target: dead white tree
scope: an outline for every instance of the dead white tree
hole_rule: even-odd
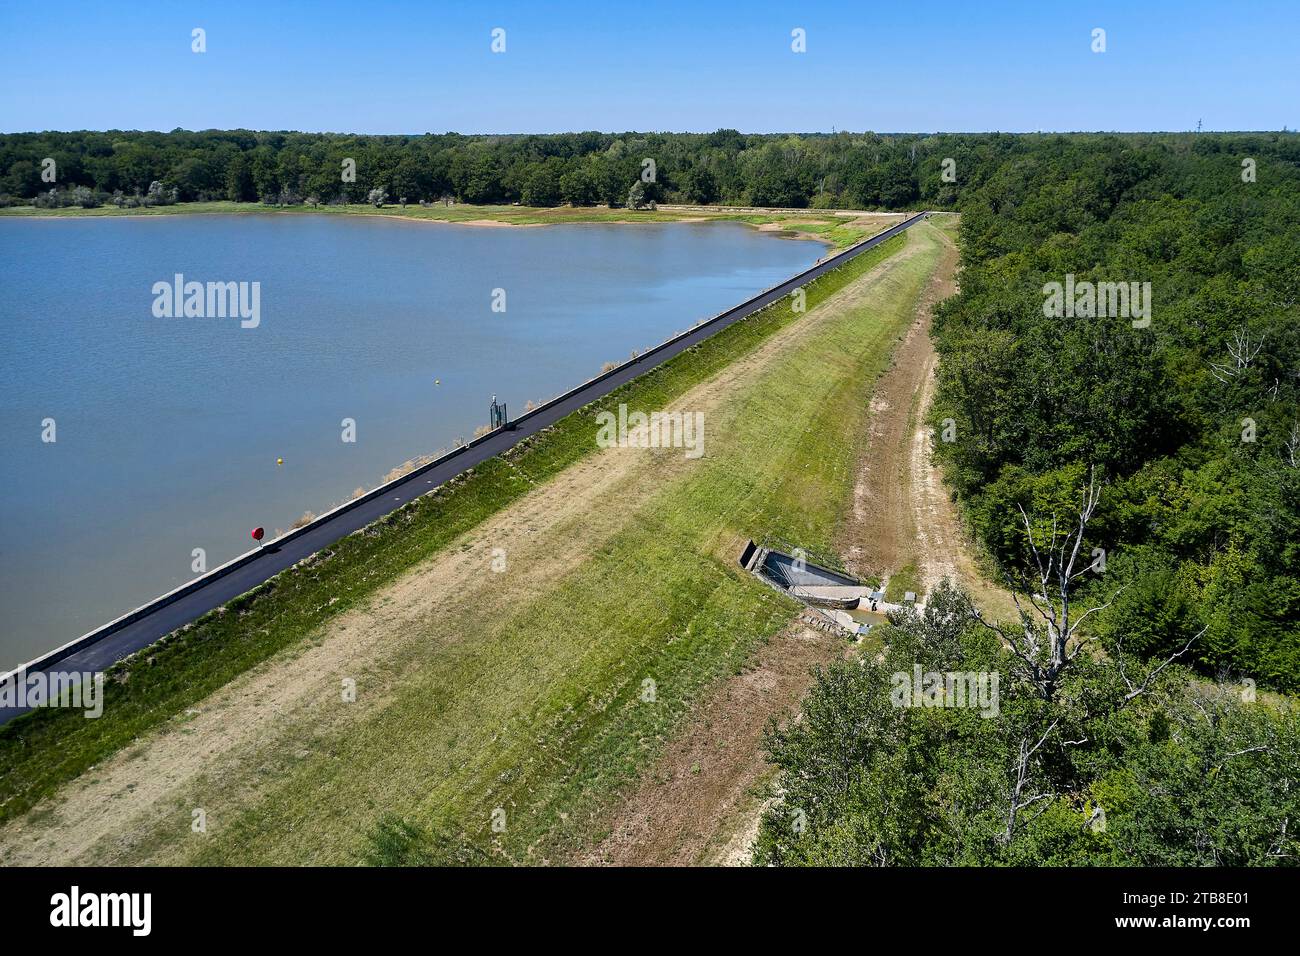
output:
[[[1157,677],[1169,666],[1188,652],[1192,646],[1209,629],[1207,625],[1191,636],[1179,650],[1149,666],[1140,678],[1133,678],[1128,674],[1122,633],[1116,635],[1116,652],[1113,657],[1117,671],[1126,688],[1123,705],[1144,694],[1152,685]]]
[[[1079,727],[1098,714],[1074,711],[1078,701],[1058,699],[1058,691],[1070,666],[1095,640],[1082,626],[1091,617],[1109,608],[1125,588],[1117,588],[1104,600],[1078,613],[1073,595],[1080,577],[1096,569],[1097,561],[1081,558],[1087,527],[1101,500],[1101,485],[1093,467],[1081,494],[1077,516],[1063,530],[1055,512],[1047,533],[1037,533],[1028,513],[1020,506],[1030,554],[1029,568],[1022,575],[1019,588],[1008,579],[1007,585],[1019,614],[1019,628],[987,620],[971,601],[968,606],[971,617],[997,635],[1022,666],[1024,678],[1047,705],[1040,723],[1020,731],[1010,772],[1005,826],[998,839],[1009,844],[1020,826],[1033,822],[1022,820],[1023,812],[1040,803],[1040,814],[1061,793],[1052,786],[1041,764],[1045,749],[1064,720]],[[1126,691],[1118,706],[1123,707],[1149,690],[1163,671],[1189,651],[1194,642],[1205,632],[1203,628],[1174,653],[1145,667],[1140,677],[1130,676],[1122,645],[1118,639],[1113,662]],[[1055,742],[1052,746],[1064,748],[1088,744],[1087,735]],[[1029,607],[1022,603],[1019,591],[1025,593]]]
[[[1100,501],[1101,489],[1094,466],[1082,491],[1077,518],[1063,530],[1054,512],[1046,539],[1041,541],[1024,507],[1019,508],[1030,552],[1031,566],[1023,573],[1019,588],[1008,580],[1008,587],[1017,608],[1020,627],[1013,631],[987,619],[971,604],[972,615],[984,626],[997,634],[1025,668],[1027,677],[1045,700],[1052,700],[1066,667],[1089,645],[1091,639],[1081,627],[1088,618],[1110,607],[1123,588],[1119,588],[1104,601],[1077,614],[1073,602],[1073,592],[1080,577],[1095,569],[1096,560],[1080,560],[1087,527]],[[1024,592],[1031,607],[1025,607],[1018,592]]]
[[[1005,829],[1000,835],[1001,842],[1009,844],[1014,837],[1022,812],[1041,802],[1045,808],[1059,794],[1050,787],[1031,794],[1026,793],[1032,780],[1037,779],[1037,775],[1033,773],[1033,759],[1046,742],[1061,721],[1059,716],[1051,721],[1035,743],[1031,745],[1029,736],[1021,737],[1018,744],[1018,754],[1013,763]]]
[[[1228,345],[1229,361],[1222,363],[1210,363],[1211,373],[1220,381],[1226,383],[1249,368],[1263,347],[1266,336],[1261,334],[1258,339],[1254,339],[1249,329],[1244,326],[1234,332]]]

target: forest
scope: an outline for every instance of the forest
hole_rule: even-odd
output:
[[[935,327],[941,361],[934,424],[954,440],[936,442],[936,451],[978,537],[1003,570],[1022,567],[1027,557],[1021,507],[1032,514],[1060,511],[1074,498],[1087,469],[1097,468],[1107,484],[1088,530],[1087,552],[1104,551],[1104,571],[1079,579],[1098,595],[1124,587],[1113,605],[1095,618],[1098,630],[1124,636],[1133,650],[1157,655],[1178,647],[1187,634],[1206,629],[1189,657],[1207,677],[1225,673],[1291,692],[1300,687],[1300,169],[1294,152],[1257,140],[1249,151],[1227,138],[1200,138],[1181,151],[1160,145],[1068,143],[1009,162],[961,198],[962,291],[944,306]],[[1069,276],[1077,281],[1150,283],[1151,315],[1144,323],[1119,316],[1046,317],[1044,288]]]
[[[932,137],[853,134],[791,136],[745,135],[729,129],[708,134],[578,133],[549,135],[465,136],[453,133],[417,136],[364,136],[278,132],[177,130],[170,132],[55,132],[0,135],[0,199],[11,205],[56,190],[56,196],[81,187],[86,202],[145,200],[153,183],[176,202],[222,200],[278,204],[364,202],[374,188],[412,203],[452,198],[464,203],[518,203],[531,206],[625,204],[632,184],[642,182],[646,201],[798,207],[904,208],[918,203],[949,208],[957,197],[952,183],[940,182],[940,164],[946,156],[968,165],[971,178],[1015,141],[1010,137]],[[55,180],[41,179],[45,159],[54,160]],[[644,176],[646,159],[654,161],[653,176]]]

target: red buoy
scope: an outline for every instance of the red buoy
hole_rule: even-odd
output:
[[[263,539],[265,533],[263,527],[257,527],[252,530],[251,535],[254,540],[259,541]]]

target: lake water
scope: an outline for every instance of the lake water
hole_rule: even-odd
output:
[[[804,269],[824,252],[820,243],[779,239],[735,223],[702,223],[491,228],[327,215],[249,215],[80,220],[0,220],[0,323],[5,353],[0,399],[0,671],[78,636],[193,577],[193,549],[204,548],[211,569],[251,547],[250,528],[287,529],[304,511],[323,512],[410,458],[448,447],[486,422],[493,393],[517,416],[528,402],[551,398],[617,362]],[[259,325],[243,329],[239,318],[158,318],[153,287],[179,273],[189,282],[260,282]],[[356,422],[356,442],[342,441],[344,418]],[[504,290],[505,312],[493,311],[494,290]],[[56,442],[43,441],[45,419],[53,419]]]

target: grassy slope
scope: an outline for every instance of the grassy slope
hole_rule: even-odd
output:
[[[0,728],[0,822],[22,812],[58,787],[271,655],[298,642],[317,627],[359,603],[376,590],[593,449],[590,423],[598,410],[627,402],[635,407],[660,408],[794,319],[782,302],[725,331],[513,450],[371,527],[334,544],[326,559],[286,572],[229,604],[229,613],[213,612],[174,636],[110,670],[103,718],[87,721],[76,710],[40,710]],[[807,287],[809,305],[815,305],[900,247],[902,239],[887,242]]]
[[[507,205],[455,205],[451,207],[409,205],[405,209],[391,205],[380,209],[364,204],[313,207],[295,206],[280,208],[254,203],[215,201],[126,209],[106,206],[90,209],[75,207],[40,209],[31,206],[0,208],[0,216],[26,217],[91,218],[201,214],[248,215],[256,214],[291,215],[307,214],[388,216],[394,218],[446,222],[489,221],[517,225],[596,223],[665,222],[705,218],[712,220],[743,222],[754,226],[795,221],[789,228],[790,233],[816,237],[836,247],[843,247],[881,231],[883,227],[868,219],[869,225],[854,225],[851,220],[812,210],[788,214],[775,213],[769,214],[632,210],[589,207],[531,207]]]
[[[540,862],[589,842],[601,808],[646,765],[698,695],[711,681],[741,667],[757,644],[788,622],[797,606],[735,567],[736,540],[763,529],[826,549],[850,495],[869,396],[937,258],[934,236],[914,229],[908,238],[922,249],[891,272],[869,304],[781,355],[774,367],[739,390],[722,421],[709,420],[708,456],[660,490],[610,542],[532,601],[518,606],[505,628],[485,628],[471,612],[458,622],[454,647],[427,634],[429,651],[410,662],[408,678],[385,705],[344,731],[317,740],[304,728],[307,758],[278,765],[253,804],[198,843],[177,841],[187,810],[140,844],[139,852],[204,864],[475,861]],[[655,679],[658,701],[640,702],[641,680]],[[506,830],[493,834],[490,816],[498,806],[506,812]]]

